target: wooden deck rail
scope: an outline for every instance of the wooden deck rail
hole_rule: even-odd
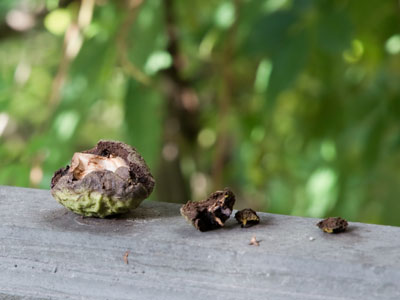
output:
[[[101,219],[83,218],[68,211],[52,198],[49,191],[9,187],[0,187],[0,299],[191,299],[227,299],[231,300],[278,299],[400,299],[400,228],[350,222],[348,231],[342,234],[332,235],[323,233],[315,225],[316,219],[260,213],[261,224],[250,228],[240,228],[232,216],[223,229],[202,233],[197,231],[179,215],[179,205],[146,201],[130,215],[113,219]],[[248,244],[254,235],[261,241],[259,247]]]

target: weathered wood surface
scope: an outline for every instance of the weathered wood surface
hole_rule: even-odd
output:
[[[400,299],[400,228],[356,223],[350,223],[349,231],[343,234],[333,235],[324,234],[315,225],[315,219],[261,213],[261,225],[246,229],[240,228],[232,217],[225,228],[207,233],[198,232],[180,216],[178,205],[153,202],[144,202],[133,214],[116,219],[84,219],[66,210],[51,197],[49,191],[8,187],[0,187],[0,299],[231,299]],[[248,245],[253,234],[261,241],[259,247]],[[125,251],[130,251],[128,258],[129,264],[125,263],[123,258]]]

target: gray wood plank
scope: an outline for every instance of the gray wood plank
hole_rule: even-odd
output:
[[[356,223],[350,223],[349,231],[343,234],[333,235],[324,234],[315,225],[315,219],[260,213],[261,225],[242,230],[233,218],[228,221],[225,228],[205,233],[198,232],[179,215],[179,205],[153,202],[145,202],[130,215],[114,219],[96,219],[82,218],[68,211],[57,203],[46,190],[0,187],[0,299],[238,299],[400,299],[400,228]],[[259,247],[248,245],[253,234],[261,241]],[[129,264],[124,264],[123,255],[129,250]]]

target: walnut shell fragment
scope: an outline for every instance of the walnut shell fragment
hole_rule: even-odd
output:
[[[95,147],[89,150],[75,153],[72,158],[71,164],[56,171],[51,181],[51,193],[57,201],[69,209],[78,214],[86,216],[103,218],[110,215],[125,213],[135,208],[145,199],[150,195],[154,187],[155,182],[142,156],[137,152],[135,148],[121,142],[100,140]]]
[[[217,191],[211,194],[205,201],[199,202],[192,202],[190,201],[181,207],[180,211],[183,216],[196,228],[201,231],[206,231],[223,227],[225,222],[230,216],[232,212],[235,201],[235,196],[231,190],[227,188],[221,191]]]
[[[256,235],[255,237],[254,235],[250,241],[249,245],[259,246],[260,245],[260,241],[256,239]]]
[[[236,212],[235,217],[235,218],[241,226],[243,228],[247,228],[252,226],[258,224],[260,220],[258,216],[255,211],[249,208],[247,208]]]
[[[337,233],[344,232],[348,226],[348,222],[346,220],[339,217],[330,217],[321,221],[316,224],[319,228],[325,232],[330,233]]]

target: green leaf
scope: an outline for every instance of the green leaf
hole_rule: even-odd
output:
[[[330,54],[341,54],[345,50],[351,46],[351,43],[353,27],[346,12],[342,11],[333,11],[329,10],[327,13],[321,15],[317,26],[318,38],[318,47],[324,51]]]
[[[290,30],[295,25],[298,20],[298,16],[292,11],[279,11],[268,15],[262,15],[256,19],[252,27],[247,41],[245,47],[248,53],[273,55],[279,53],[284,48],[291,36]]]
[[[151,169],[156,167],[161,151],[161,143],[162,121],[163,117],[162,113],[164,106],[163,100],[157,92],[151,89],[142,86],[133,80],[129,80],[124,101],[125,113],[125,121],[127,129],[127,139],[132,146],[136,147],[145,159]]]
[[[267,92],[267,106],[272,107],[274,104],[278,94],[285,89],[290,87],[298,76],[303,70],[307,63],[309,48],[308,36],[306,31],[303,31],[286,41],[280,52],[276,53],[272,58],[272,70],[269,81]]]

